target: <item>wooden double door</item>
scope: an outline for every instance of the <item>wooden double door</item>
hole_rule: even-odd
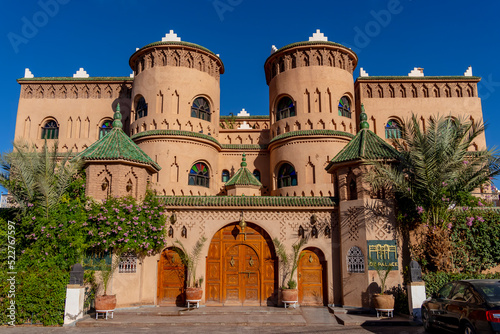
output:
[[[184,306],[185,302],[184,285],[185,287],[186,268],[182,263],[178,253],[173,249],[166,249],[162,254],[158,266],[158,287],[157,296],[158,304],[163,306],[170,305]]]
[[[277,301],[277,282],[275,282],[277,263],[272,242],[270,238],[264,230],[254,224],[248,224],[243,234],[238,224],[232,224],[223,228],[216,233],[211,241],[207,258],[206,287],[206,305],[226,305],[249,306],[274,305]]]
[[[315,306],[326,305],[328,298],[325,286],[327,281],[325,268],[326,266],[322,252],[316,248],[309,248],[302,251],[297,271],[298,281],[299,304],[306,306]]]

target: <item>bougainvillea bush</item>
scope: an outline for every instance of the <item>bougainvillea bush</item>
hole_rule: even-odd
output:
[[[450,231],[450,239],[452,244],[455,268],[459,271],[480,273],[478,272],[497,266],[500,262],[500,210],[491,208],[481,209],[480,208],[472,209],[466,207],[455,210],[448,227]]]
[[[101,254],[112,250],[116,253],[132,252],[138,255],[150,255],[161,251],[166,243],[164,227],[166,220],[165,213],[166,209],[152,193],[148,193],[145,199],[142,203],[138,203],[132,198],[110,198],[99,204],[93,205],[87,221],[82,224],[83,230],[86,238],[87,250],[92,253]]]

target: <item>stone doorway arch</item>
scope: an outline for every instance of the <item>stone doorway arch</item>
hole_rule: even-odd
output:
[[[278,264],[272,240],[268,233],[261,227],[252,223],[248,223],[243,234],[240,226],[236,222],[227,225],[215,233],[210,244],[206,262],[206,305],[263,306],[277,304],[278,278]]]

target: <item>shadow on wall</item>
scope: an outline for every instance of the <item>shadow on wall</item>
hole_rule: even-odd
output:
[[[376,282],[372,282],[364,292],[362,292],[362,306],[368,308],[372,308],[374,307],[372,297],[373,295],[381,292],[381,287]]]

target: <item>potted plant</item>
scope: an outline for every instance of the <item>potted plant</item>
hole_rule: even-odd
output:
[[[207,240],[205,236],[202,236],[196,243],[193,248],[191,252],[188,252],[182,243],[178,240],[174,241],[180,247],[176,250],[179,256],[187,271],[186,276],[186,301],[201,301],[203,291],[202,286],[203,280],[203,276],[197,277],[196,273],[196,269],[201,252],[204,244]]]
[[[105,311],[114,310],[116,306],[116,295],[108,295],[107,293],[108,285],[112,277],[115,270],[118,266],[119,262],[119,256],[116,256],[114,260],[109,263],[107,263],[105,259],[101,259],[99,262],[91,261],[91,266],[95,268],[94,276],[99,285],[102,287],[103,293],[102,295],[96,294],[94,308],[95,306],[96,311]]]
[[[393,265],[389,261],[385,260],[379,260],[369,258],[370,263],[376,271],[380,281],[381,292],[378,294],[374,294],[374,305],[376,309],[390,310],[394,310],[394,297],[391,295],[385,294],[386,288],[386,281],[390,272],[393,268]]]
[[[281,287],[282,301],[291,302],[298,302],[298,297],[297,282],[294,278],[295,271],[297,270],[298,264],[303,254],[300,255],[301,248],[307,243],[307,238],[302,238],[292,245],[292,252],[288,254],[284,246],[277,238],[273,238],[273,242],[276,248],[276,252],[280,262],[280,267],[282,282]]]

